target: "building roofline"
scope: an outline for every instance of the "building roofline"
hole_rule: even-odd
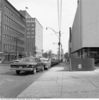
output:
[[[29,19],[34,19],[35,20],[39,23],[42,28],[43,28],[43,27],[36,17],[32,17],[26,10],[19,10],[22,11],[28,14],[31,18]]]
[[[43,28],[43,27],[40,22],[39,22],[37,18],[34,17],[33,19],[34,19],[39,23],[42,28]]]
[[[25,10],[19,10],[19,12],[25,12],[25,17],[26,15],[27,14],[32,18],[30,14]]]
[[[11,1],[5,0],[16,12],[21,16],[24,18],[25,18],[14,6],[9,2]]]

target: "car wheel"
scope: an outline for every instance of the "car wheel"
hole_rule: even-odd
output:
[[[36,68],[33,69],[33,74],[36,74],[37,70],[36,72]]]
[[[16,70],[16,74],[20,75],[18,74],[20,74],[20,70]]]

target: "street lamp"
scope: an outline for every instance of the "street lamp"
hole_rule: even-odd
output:
[[[58,32],[54,30],[54,29],[50,27],[46,27],[46,30],[50,29],[51,30],[56,34],[57,32],[59,35],[59,40],[58,45],[59,49],[58,47],[59,54],[58,55],[58,59],[61,60],[61,46],[62,48],[61,39],[61,31]]]

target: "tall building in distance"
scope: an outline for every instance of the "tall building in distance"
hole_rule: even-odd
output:
[[[74,21],[73,25],[70,32],[70,42],[69,40],[70,46],[70,51],[73,56],[80,57],[85,58],[83,57],[95,58],[96,61],[97,57],[99,60],[99,12],[98,14],[99,10],[99,0],[79,0],[78,3],[78,5]]]
[[[32,56],[30,55],[35,56],[42,56],[43,44],[43,27],[42,26],[36,18],[32,18],[28,13],[28,12],[24,10],[20,10],[20,12],[26,19],[26,52],[27,56]]]
[[[18,11],[17,10],[13,5],[6,0],[0,0],[0,54],[2,53],[4,57],[4,59],[9,60],[15,59],[20,56],[20,57],[24,56],[25,50],[25,45],[24,45],[25,40],[26,28],[26,24],[25,17]]]
[[[36,18],[33,18],[34,25],[35,33],[35,42],[36,52],[36,56],[42,56],[43,48],[43,27],[42,26]]]
[[[26,33],[25,40],[26,38],[25,43],[25,48],[26,56],[27,56],[33,55],[34,57],[35,51],[35,44],[34,31],[34,26],[33,28],[34,24],[32,21],[32,18],[27,11],[23,10],[20,10],[20,13],[25,17],[26,21]]]

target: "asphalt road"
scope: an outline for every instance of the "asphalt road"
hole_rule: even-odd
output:
[[[8,65],[2,66],[4,65],[0,65],[0,98],[16,98],[17,96],[18,95],[23,91],[36,80],[45,72],[47,71],[37,73],[34,75],[30,73],[24,73],[21,75],[16,75],[15,71],[11,71],[9,66]]]
[[[55,67],[49,68],[51,69],[41,72],[39,72],[34,75],[31,73],[24,73],[20,75],[16,75],[15,71],[10,70],[10,66],[6,65],[0,65],[0,98],[15,98],[29,86],[39,78],[43,75],[44,75],[44,73],[51,71],[56,71],[57,67],[64,66],[66,65],[63,63],[59,65],[58,65]],[[69,70],[69,67],[64,67],[64,70],[67,71]]]

